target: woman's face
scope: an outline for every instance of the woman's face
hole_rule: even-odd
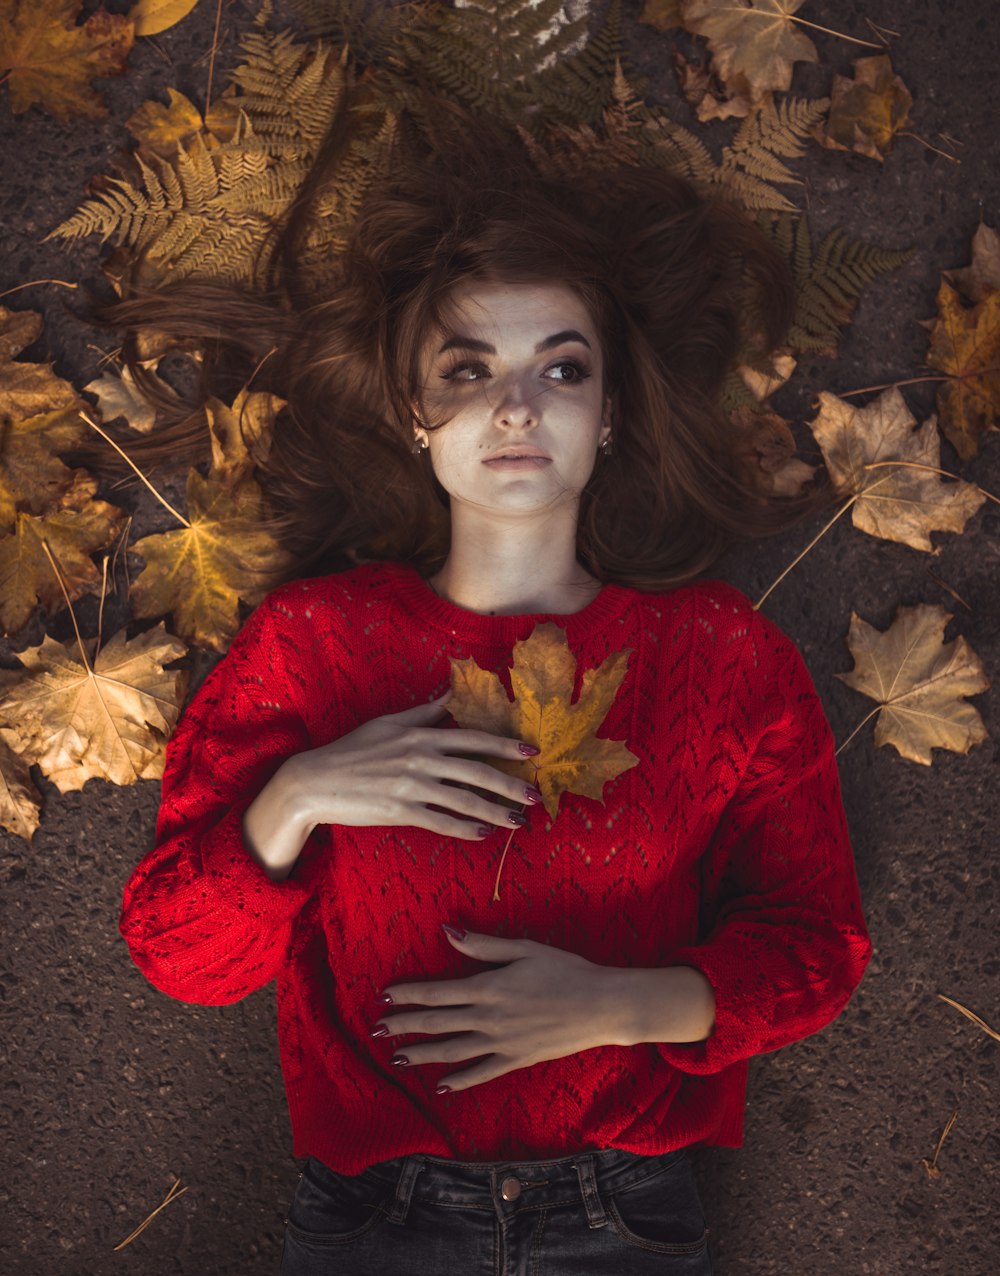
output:
[[[488,510],[529,513],[576,501],[592,473],[598,448],[611,432],[603,396],[602,354],[598,334],[580,297],[563,284],[487,284],[467,282],[452,290],[448,332],[435,332],[421,353],[422,403],[430,419],[451,418],[443,428],[427,432],[416,428],[416,438],[428,441],[434,473],[453,501]],[[534,453],[534,459],[517,461],[499,459],[498,454]]]

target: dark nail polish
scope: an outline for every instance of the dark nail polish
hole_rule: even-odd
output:
[[[376,1029],[372,1031],[370,1035],[374,1038],[383,1037],[389,1035],[389,1029],[384,1025],[379,1025]]]
[[[442,1084],[436,1087],[435,1093],[439,1094],[450,1093],[451,1091],[451,1087],[445,1084]]]
[[[532,756],[536,755],[541,751],[538,747],[522,742],[518,746],[520,752],[526,756]]]
[[[509,811],[507,818],[510,823],[517,826],[523,826],[529,823],[528,818],[524,813],[515,811]]]
[[[493,826],[480,825],[477,830],[479,837],[485,837],[495,831]]]
[[[394,1055],[391,1060],[391,1064],[398,1066],[407,1066],[410,1062],[408,1058],[404,1055]]]
[[[539,790],[531,786],[526,786],[524,790],[525,800],[531,803],[539,803],[543,801],[543,796]]]
[[[378,1004],[387,1005],[394,1005],[391,995],[387,994],[380,994],[375,999]]]

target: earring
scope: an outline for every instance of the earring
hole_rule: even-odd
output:
[[[607,439],[599,446],[600,453],[607,457],[608,456],[612,455],[612,437],[609,435]]]
[[[411,450],[414,455],[418,454],[423,450],[427,448],[428,444],[426,440],[422,440],[416,439]]]

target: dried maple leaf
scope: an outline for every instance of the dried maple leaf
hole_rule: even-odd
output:
[[[942,272],[962,293],[970,302],[977,303],[983,301],[989,292],[1000,288],[1000,233],[981,222],[972,238],[972,260],[970,266]]]
[[[129,14],[135,25],[135,35],[142,37],[158,34],[175,25],[188,15],[195,7],[197,0],[137,0]]]
[[[240,108],[234,97],[219,97],[210,108],[206,119],[185,95],[168,86],[168,104],[151,100],[144,101],[126,122],[126,127],[138,143],[138,150],[146,158],[154,154],[162,159],[172,159],[180,146],[191,141],[196,134],[201,134],[206,145],[210,149],[232,139],[239,121]]]
[[[856,665],[852,671],[835,675],[848,685],[882,705],[875,727],[875,746],[892,744],[904,758],[928,766],[932,764],[931,748],[938,747],[965,754],[988,736],[978,710],[961,698],[988,690],[991,685],[980,659],[961,635],[950,644],[943,641],[944,629],[953,616],[938,605],[921,604],[911,607],[899,607],[890,629],[880,632],[853,612],[847,642]]]
[[[141,432],[150,432],[156,423],[156,410],[140,392],[128,367],[124,367],[118,372],[107,371],[84,387],[84,391],[97,396],[101,420],[106,423],[119,418],[124,418],[130,427]]]
[[[239,628],[239,598],[254,606],[263,596],[269,583],[264,573],[279,564],[283,554],[273,537],[260,526],[263,510],[260,488],[254,480],[245,480],[231,490],[191,469],[188,475],[186,494],[188,526],[175,531],[146,536],[131,547],[146,559],[146,566],[133,582],[130,593],[136,618],[160,617],[172,612],[174,629],[186,642],[222,652]]]
[[[85,407],[85,403],[71,384],[54,375],[49,364],[13,361],[13,356],[35,341],[42,331],[42,319],[35,311],[15,312],[0,306],[0,426],[6,423],[65,408]]]
[[[956,289],[942,279],[937,296],[938,318],[933,322],[927,365],[949,375],[937,391],[937,404],[943,431],[964,461],[977,454],[979,436],[989,430],[997,430],[1000,416],[1000,291],[988,291],[974,307],[965,308]]]
[[[570,792],[602,801],[605,783],[638,763],[638,758],[619,741],[598,739],[595,733],[605,718],[626,671],[630,648],[611,654],[598,668],[584,672],[579,698],[571,704],[577,662],[567,643],[564,630],[552,622],[537,624],[529,637],[514,644],[510,680],[515,699],[511,701],[497,674],[481,668],[474,660],[451,660],[453,692],[446,709],[460,726],[522,739],[541,748],[537,757],[520,762],[491,759],[491,765],[536,784],[543,795],[545,808],[551,820],[556,820],[561,793]]]
[[[13,747],[16,742],[14,733],[6,729],[0,729],[0,827],[30,843],[39,823],[41,796],[30,777],[30,765]]]
[[[59,505],[61,496],[72,484],[75,473],[54,454],[78,444],[87,435],[87,429],[76,410],[63,409],[12,422],[0,431],[0,533],[13,531],[18,509],[38,515]]]
[[[49,616],[54,615],[66,602],[42,541],[47,543],[58,565],[69,597],[72,601],[98,588],[101,578],[89,555],[110,543],[126,517],[123,511],[101,500],[94,499],[97,483],[81,469],[73,472],[72,486],[60,496],[60,506],[38,516],[18,510],[11,534],[0,536],[0,629],[5,634],[16,632],[28,621],[36,603],[41,603]]]
[[[178,720],[188,676],[184,670],[165,670],[162,666],[186,654],[185,644],[166,632],[162,623],[128,641],[121,629],[92,657],[96,639],[85,640],[86,661],[77,647],[63,644],[46,635],[41,645],[17,653],[25,671],[0,671],[0,724],[9,728],[24,759],[36,763],[61,792],[81,789],[90,778],[103,778],[121,786],[162,776],[166,739]]]
[[[246,438],[255,446],[255,452],[264,458],[268,452],[275,416],[286,401],[270,393],[248,391],[245,387],[238,394],[231,407],[213,396],[205,403],[211,443],[212,457],[209,477],[231,489],[252,473],[254,462],[247,445]]]
[[[74,117],[99,118],[107,113],[101,95],[90,86],[91,79],[123,73],[134,41],[134,25],[128,17],[110,14],[102,6],[81,25],[75,24],[82,7],[82,0],[0,0],[0,72],[8,84],[12,112],[19,115],[36,103],[60,121]]]
[[[803,0],[681,0],[682,24],[689,32],[707,37],[713,56],[713,71],[731,93],[755,103],[770,91],[790,89],[793,63],[797,61],[818,62],[818,56],[812,41],[797,28],[792,16],[802,6]]]
[[[642,11],[639,15],[639,21],[650,25],[659,30],[667,30],[681,26],[680,7],[680,0],[645,0]]]
[[[882,55],[854,60],[855,80],[839,75],[835,76],[831,94],[831,106],[825,129],[816,129],[814,135],[821,144],[829,148],[852,151],[883,161],[894,136],[907,122],[913,99],[901,78],[893,73],[889,56]]]
[[[962,532],[967,521],[987,499],[975,484],[962,481],[943,483],[939,474],[909,466],[864,468],[874,462],[897,460],[940,469],[940,441],[933,415],[918,430],[898,387],[891,387],[866,407],[858,408],[828,392],[820,392],[820,413],[809,425],[822,450],[831,478],[844,492],[857,495],[851,515],[855,527],[870,534],[939,555],[929,536],[931,530]]]

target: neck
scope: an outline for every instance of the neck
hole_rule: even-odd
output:
[[[440,596],[467,610],[487,614],[573,613],[582,609],[595,597],[602,584],[576,560],[576,519],[528,518],[513,525],[508,518],[494,526],[477,518],[473,526],[453,502],[451,544],[448,556],[440,571],[430,578],[430,584]]]

